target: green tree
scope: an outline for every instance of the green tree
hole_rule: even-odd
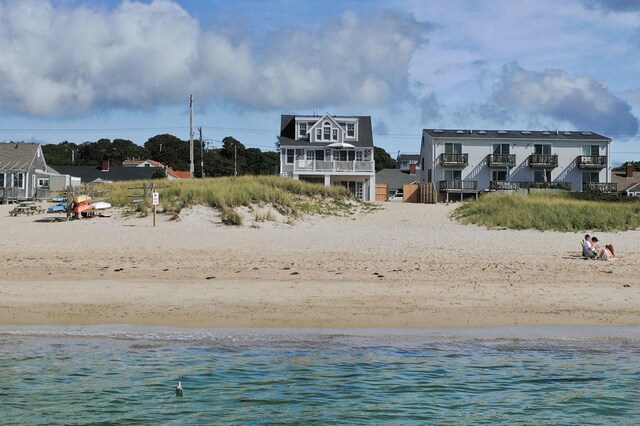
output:
[[[374,147],[375,172],[377,172],[383,169],[390,168],[396,168],[396,161],[382,148],[378,147]]]
[[[151,159],[158,161],[178,171],[188,171],[190,167],[190,149],[188,141],[183,141],[173,135],[165,134],[152,137],[144,144],[144,148],[149,152]]]
[[[76,159],[78,155],[78,145],[67,141],[65,141],[58,144],[47,144],[42,146],[43,154],[48,165],[52,166],[61,165],[74,165]]]

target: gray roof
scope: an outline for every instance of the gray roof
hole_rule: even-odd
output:
[[[0,143],[0,170],[7,171],[28,171],[36,155],[39,145],[36,143],[11,142],[9,143]]]
[[[636,184],[640,183],[640,172],[635,172],[632,177],[626,177],[626,173],[623,171],[616,171],[611,173],[611,180],[613,183],[617,183],[617,188],[619,192],[625,191]]]
[[[56,166],[56,170],[62,174],[66,174],[80,178],[82,183],[87,183],[92,182],[99,178],[105,181],[120,181],[143,180],[151,179],[154,173],[160,169],[153,167],[137,167],[111,166],[108,171],[102,171],[101,167],[91,166]]]
[[[471,130],[449,129],[423,129],[423,132],[434,138],[473,139],[534,139],[538,140],[543,139],[556,140],[584,140],[611,141],[610,138],[588,131],[542,131],[538,130],[534,131],[524,130]]]
[[[397,158],[398,163],[399,162],[404,161],[420,161],[421,155],[419,154],[399,154]]]
[[[626,191],[631,192],[636,192],[640,191],[640,183],[637,183],[626,189]]]
[[[323,147],[334,142],[316,142],[312,143],[306,139],[296,139],[295,117],[307,117],[311,120],[320,120],[323,116],[287,115],[281,115],[280,146],[288,146],[303,147],[308,146],[319,147]],[[365,148],[373,148],[373,136],[370,116],[331,116],[337,121],[347,118],[358,118],[358,140],[348,142],[356,147]]]
[[[391,191],[402,188],[406,184],[410,184],[416,181],[419,181],[419,177],[416,175],[412,175],[405,173],[398,169],[383,169],[376,173],[376,184],[388,184]]]

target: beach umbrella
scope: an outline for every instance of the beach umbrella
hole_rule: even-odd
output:
[[[332,143],[326,146],[326,148],[339,149],[355,149],[355,146],[351,144],[343,142],[334,142],[336,143]]]

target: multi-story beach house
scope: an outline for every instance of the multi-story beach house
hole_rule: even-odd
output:
[[[280,166],[281,175],[295,179],[322,184],[326,186],[344,186],[353,192],[358,199],[369,201],[375,200],[375,171],[374,150],[371,121],[370,116],[334,116],[327,114],[322,116],[316,115],[282,115],[279,141],[281,158]]]
[[[476,194],[480,191],[497,190],[514,190],[541,187],[568,189],[574,191],[592,191],[616,192],[616,184],[611,182],[611,138],[587,131],[467,130],[423,129],[421,144],[421,182],[434,184],[435,188],[448,200],[451,194]]]

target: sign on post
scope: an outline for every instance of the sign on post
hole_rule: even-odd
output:
[[[158,206],[159,204],[159,193],[157,192],[153,192],[152,195],[152,205],[154,206]]]

